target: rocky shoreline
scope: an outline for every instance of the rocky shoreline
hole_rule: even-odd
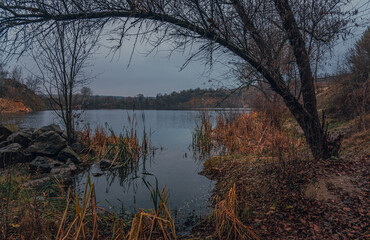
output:
[[[31,129],[27,128],[21,129],[14,125],[0,125],[0,167],[5,169],[10,166],[20,163],[24,163],[32,175],[37,177],[24,185],[31,186],[40,185],[52,178],[56,178],[66,182],[82,169],[79,155],[84,148],[78,142],[68,145],[66,133],[57,125],[53,124],[37,129]]]

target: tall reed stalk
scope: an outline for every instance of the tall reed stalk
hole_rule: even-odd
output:
[[[90,177],[88,177],[84,190],[83,195],[81,201],[78,193],[73,193],[71,189],[68,190],[67,203],[56,237],[56,239],[60,240],[71,239],[99,239],[98,222],[98,216],[97,212],[98,208],[96,201],[94,183],[91,182]],[[72,219],[70,220],[68,219],[70,211],[72,211]]]
[[[238,207],[236,190],[236,186],[235,184],[230,190],[226,198],[220,201],[216,196],[213,201],[217,201],[213,211],[212,216],[215,220],[216,230],[213,236],[218,237],[218,239],[259,239],[255,232],[251,228],[247,226],[239,219],[237,205]]]
[[[135,215],[129,232],[125,239],[131,240],[142,239],[177,239],[175,227],[174,220],[171,214],[170,195],[166,192],[166,188],[163,189],[161,193],[158,192],[158,188],[152,188],[151,194],[155,207],[153,210],[149,210],[139,209],[139,212]]]
[[[262,113],[245,114],[235,115],[231,118],[224,114],[219,114],[215,127],[211,128],[209,118],[202,116],[202,122],[200,126],[195,129],[193,136],[193,149],[197,150],[204,154],[213,151],[220,155],[237,153],[242,154],[269,157],[279,156],[281,158],[295,154],[297,148],[303,148],[303,142],[294,128],[290,128],[285,125],[284,120],[278,124],[266,114]]]
[[[210,154],[213,147],[212,133],[211,115],[207,112],[203,111],[200,115],[200,124],[197,125],[193,132],[192,137],[192,146],[194,151],[199,153],[203,156],[206,156]]]
[[[112,160],[113,163],[117,163],[122,166],[135,165],[139,159],[148,157],[147,155],[154,152],[154,148],[151,146],[150,135],[146,130],[146,128],[143,129],[142,139],[139,138],[137,130],[137,126],[136,115],[132,118],[128,115],[128,127],[124,127],[121,133],[117,134],[113,131],[113,129],[106,124],[105,128],[101,126],[97,126],[92,133],[91,129],[86,129],[83,134],[84,142],[88,143],[88,152],[95,154],[100,159],[104,158]],[[145,118],[143,115],[143,123],[145,123]]]

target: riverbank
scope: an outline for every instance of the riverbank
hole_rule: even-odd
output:
[[[329,129],[333,132],[341,132],[345,136],[341,147],[340,157],[317,161],[313,160],[307,147],[303,141],[301,146],[297,141],[290,142],[280,138],[274,148],[269,148],[270,140],[279,137],[280,131],[288,133],[284,126],[288,126],[292,130],[292,125],[289,120],[281,122],[282,126],[277,128],[273,125],[263,125],[261,119],[255,122],[252,116],[238,118],[229,124],[217,122],[219,126],[214,127],[209,136],[203,131],[203,139],[214,139],[202,142],[207,143],[211,142],[216,149],[227,149],[208,159],[204,163],[203,174],[217,182],[214,191],[216,197],[215,204],[230,198],[230,189],[235,192],[235,206],[236,216],[235,220],[223,219],[230,222],[226,228],[221,229],[219,224],[212,218],[199,228],[200,236],[212,235],[225,237],[230,234],[228,239],[244,237],[233,233],[235,225],[238,221],[246,226],[250,227],[260,239],[366,239],[370,237],[368,230],[369,222],[368,216],[370,207],[369,195],[369,171],[370,167],[369,130],[357,127],[359,120],[340,121],[333,119],[329,119],[333,126]],[[368,124],[370,118],[370,114],[362,117]],[[291,136],[297,140],[300,136],[298,131]],[[243,141],[249,142],[249,149],[247,144],[238,139],[240,135],[244,137]],[[258,147],[265,148],[258,152]],[[243,132],[246,128],[249,134]],[[276,149],[274,154],[270,149]],[[266,132],[262,137],[261,132]]]
[[[237,206],[240,220],[245,224],[251,227],[261,239],[365,239],[369,237],[368,228],[369,222],[368,217],[370,207],[368,196],[370,158],[367,154],[358,156],[344,156],[339,159],[335,159],[313,163],[297,159],[281,163],[268,163],[254,162],[250,157],[244,156],[218,157],[207,161],[204,173],[217,181],[215,193],[223,199],[227,196],[229,190],[235,183],[238,202]]]

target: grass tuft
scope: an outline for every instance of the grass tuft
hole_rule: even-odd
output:
[[[83,142],[87,145],[87,152],[90,153],[100,159],[108,159],[112,160],[112,164],[117,164],[123,167],[126,167],[137,164],[140,159],[145,159],[148,155],[154,153],[154,149],[151,144],[150,138],[150,134],[147,133],[145,127],[143,131],[142,139],[139,139],[137,130],[136,129],[137,123],[135,115],[134,118],[128,117],[129,127],[124,127],[122,133],[116,134],[107,124],[106,127],[98,126],[93,131],[89,128],[85,129],[82,135]]]
[[[228,195],[224,199],[220,201],[219,197],[215,197],[213,201],[218,201],[217,202],[213,211],[212,216],[214,218],[216,226],[216,230],[214,234],[219,239],[259,239],[255,233],[251,228],[247,226],[239,219],[237,205],[238,207],[237,201],[236,186],[235,184],[229,191]]]

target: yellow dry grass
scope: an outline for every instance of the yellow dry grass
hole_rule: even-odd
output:
[[[99,239],[98,224],[98,217],[97,210],[99,209],[96,203],[94,183],[91,183],[90,178],[88,178],[84,191],[83,195],[81,200],[78,193],[73,193],[71,189],[69,189],[67,199],[67,205],[60,223],[58,232],[55,239],[61,240],[72,239]],[[67,220],[69,214],[68,214],[71,209],[75,212],[71,215],[75,218],[71,221]]]
[[[142,157],[145,157],[150,147],[148,141],[148,137],[145,131],[144,132],[142,140],[139,140],[136,130],[132,127],[129,129],[123,129],[123,133],[117,135],[111,130],[107,131],[104,127],[98,126],[92,132],[91,129],[86,129],[83,133],[82,137],[84,142],[87,146],[88,152],[91,153],[100,159],[105,158],[112,160],[112,164],[116,162],[122,164],[120,165],[125,165],[136,162]]]
[[[159,203],[156,211],[155,209],[148,211],[141,209],[139,211],[135,216],[132,222],[132,225],[128,235],[127,235],[126,239],[130,240],[143,239],[166,239],[168,240],[173,239],[177,239],[175,228],[174,220],[171,215],[170,198],[168,194],[166,193],[166,189],[164,188],[160,196]]]
[[[215,219],[216,229],[214,236],[219,238],[217,239],[259,239],[258,237],[251,228],[247,226],[239,219],[237,205],[238,207],[236,189],[235,183],[234,185],[229,191],[228,195],[224,199],[220,201],[218,197],[213,200],[217,201],[217,202],[213,211],[212,216]]]
[[[287,153],[291,151],[293,147],[297,148],[303,145],[301,138],[296,138],[294,134],[294,129],[290,129],[283,127],[283,123],[276,123],[265,114],[261,113],[254,113],[252,114],[244,114],[237,116],[235,120],[231,121],[227,121],[224,117],[220,116],[218,118],[216,127],[213,129],[212,136],[214,140],[215,147],[225,153],[236,153],[247,154],[266,155],[277,152],[281,154]]]
[[[217,117],[216,126],[212,128],[209,116],[203,114],[201,125],[197,128],[193,134],[193,149],[203,154],[208,154],[213,151],[219,155],[239,154],[256,156],[285,158],[294,156],[298,151],[304,147],[303,137],[299,137],[296,127],[290,127],[284,119],[277,120],[264,113],[254,113],[248,114],[243,114],[235,115],[231,118],[225,114],[221,114]]]

